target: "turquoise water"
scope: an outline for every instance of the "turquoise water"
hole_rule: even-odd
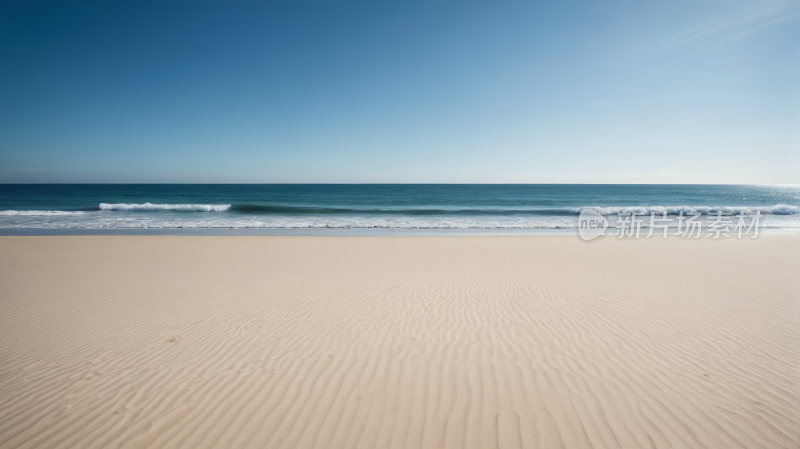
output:
[[[571,229],[577,227],[577,217],[581,209],[590,207],[613,219],[618,213],[657,214],[701,213],[705,217],[716,211],[753,213],[757,210],[763,214],[762,227],[777,229],[800,229],[800,186],[692,185],[330,185],[94,185],[0,185],[0,229],[173,229],[177,228],[298,229]]]

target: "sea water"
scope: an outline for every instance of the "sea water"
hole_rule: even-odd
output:
[[[642,224],[646,228],[650,212],[673,215],[700,213],[705,221],[719,211],[731,214],[761,214],[761,229],[800,230],[800,186],[738,185],[507,185],[397,184],[356,185],[286,184],[236,185],[97,185],[51,185],[0,185],[0,229],[102,230],[107,229],[422,229],[434,230],[575,229],[578,225],[577,217],[583,208],[591,208],[608,217],[613,226],[616,215],[635,213],[647,217]]]

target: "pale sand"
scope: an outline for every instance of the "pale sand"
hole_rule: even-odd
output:
[[[800,444],[800,418],[798,314],[800,235],[766,235],[755,241],[618,241],[608,237],[592,245],[567,237],[0,237],[0,445],[4,447],[187,447],[380,448],[384,447],[579,448],[797,448]]]

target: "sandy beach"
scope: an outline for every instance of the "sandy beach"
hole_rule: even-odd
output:
[[[588,244],[575,237],[103,237],[0,237],[0,448],[98,447],[443,448],[791,448],[800,447],[800,309],[800,234],[763,234],[758,240],[617,240],[609,236]]]

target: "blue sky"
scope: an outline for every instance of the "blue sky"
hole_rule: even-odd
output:
[[[11,1],[0,3],[0,182],[103,182],[538,183],[800,183],[800,1],[677,1],[474,2],[470,1],[384,2],[78,2]]]

